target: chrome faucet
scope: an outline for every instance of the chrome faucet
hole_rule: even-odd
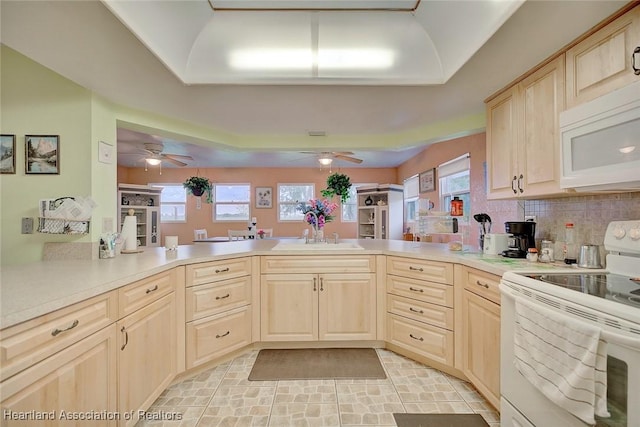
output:
[[[315,219],[315,223],[311,224],[314,230],[314,234],[313,239],[314,243],[318,243],[318,217],[316,213],[311,211],[310,211],[305,214],[305,221],[306,219],[306,215],[313,215],[313,216]]]

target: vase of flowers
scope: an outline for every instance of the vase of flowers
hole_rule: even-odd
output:
[[[323,229],[325,224],[334,220],[334,218],[332,214],[338,207],[337,203],[331,202],[325,198],[324,200],[318,199],[312,199],[307,202],[301,202],[296,208],[304,214],[304,220],[314,228],[314,233],[317,229],[318,234],[313,237],[318,241],[322,241],[324,233]],[[317,225],[316,222],[316,216],[317,218]]]

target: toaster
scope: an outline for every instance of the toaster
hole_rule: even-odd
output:
[[[487,233],[484,237],[483,249],[483,253],[489,255],[495,255],[502,254],[503,251],[509,249],[509,239],[512,235],[508,233]]]

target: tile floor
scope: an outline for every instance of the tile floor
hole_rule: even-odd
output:
[[[252,351],[170,387],[161,395],[147,412],[148,419],[139,421],[135,427],[152,426],[235,426],[277,427],[310,426],[326,427],[331,426],[395,426],[393,412],[424,413],[480,413],[491,427],[499,427],[499,416],[474,388],[468,383],[387,350],[377,349],[378,354],[387,374],[387,380],[316,380],[294,381],[248,381],[248,376],[259,351]]]

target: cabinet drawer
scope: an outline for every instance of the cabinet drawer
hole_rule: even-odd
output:
[[[250,275],[252,274],[251,263],[251,257],[244,257],[242,258],[237,258],[190,265],[186,265],[186,285],[187,287],[229,279]]]
[[[387,259],[387,273],[395,275],[423,280],[427,280],[440,283],[453,284],[453,264],[442,262],[424,260],[400,257],[389,256]]]
[[[246,306],[217,315],[187,323],[186,332],[186,360],[187,368],[189,369],[251,344],[251,306]]]
[[[63,349],[116,321],[117,313],[117,299],[114,291],[90,299],[56,311],[29,321],[6,329],[0,332],[0,378],[3,380]]]
[[[174,291],[174,285],[177,281],[176,276],[176,269],[157,274],[118,289],[118,304],[119,318],[124,317]]]
[[[422,301],[449,307],[453,307],[453,286],[420,280],[406,278],[398,276],[387,275],[387,292],[394,294],[416,299]]]
[[[411,318],[411,319],[427,323],[431,325],[450,330],[453,330],[454,319],[453,314],[453,309],[448,307],[422,302],[418,300],[398,296],[391,294],[387,294],[387,310],[391,313]]]
[[[230,279],[218,282],[186,288],[186,317],[187,321],[195,320],[227,310],[249,304],[251,303],[251,275],[238,278]]]
[[[392,314],[387,315],[387,341],[430,358],[438,362],[448,365],[453,365],[454,353],[454,336],[452,331],[440,328]]]
[[[484,272],[480,270],[464,267],[462,270],[464,275],[463,280],[464,288],[495,303],[500,305],[500,297],[499,284],[501,277],[499,276]]]
[[[348,273],[375,272],[375,256],[264,256],[261,260],[261,273],[343,273]]]

